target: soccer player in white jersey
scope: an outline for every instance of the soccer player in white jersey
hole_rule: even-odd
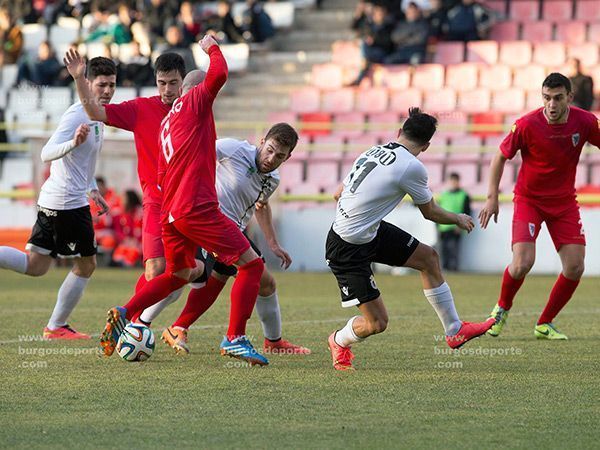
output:
[[[243,233],[254,214],[272,252],[281,259],[281,268],[287,269],[292,261],[288,253],[280,246],[272,221],[272,216],[269,199],[280,183],[278,167],[289,158],[298,141],[297,132],[288,123],[278,123],[271,127],[258,147],[247,142],[234,139],[220,139],[216,141],[216,151],[218,164],[216,174],[216,187],[221,211],[238,225]],[[189,327],[214,303],[229,278],[237,273],[235,266],[228,266],[219,262],[202,250],[197,254],[197,259],[207,262],[206,267],[212,267],[212,273],[204,287],[195,289],[193,283],[186,305],[178,319],[162,333],[162,339],[178,353],[189,353],[187,334]],[[262,325],[265,338],[263,348],[267,353],[301,354],[310,354],[310,349],[296,345],[282,338],[281,316],[275,280],[272,274],[265,268],[260,281],[260,290],[255,307]],[[170,303],[175,301],[166,299],[144,311],[139,318],[142,323],[149,324]],[[248,237],[249,242],[259,256],[261,252]]]
[[[439,224],[453,224],[469,233],[475,225],[469,215],[451,213],[437,205],[428,186],[428,177],[425,167],[416,157],[428,148],[437,125],[437,119],[411,107],[408,118],[399,133],[397,141],[373,147],[359,156],[336,194],[338,200],[335,220],[326,240],[326,260],[339,285],[343,307],[357,306],[361,314],[351,318],[343,328],[332,333],[328,341],[332,355],[334,368],[338,370],[353,370],[351,346],[374,334],[384,332],[388,323],[388,315],[371,270],[371,263],[375,262],[389,265],[410,267],[421,272],[424,293],[443,325],[448,345],[457,349],[468,341],[485,333],[494,323],[494,318],[482,323],[462,322],[458,317],[451,292],[441,273],[439,258],[435,250],[399,228],[383,220],[408,193],[425,218]]]
[[[43,334],[46,339],[90,339],[89,335],[77,332],[67,324],[68,317],[76,306],[96,266],[96,245],[89,203],[90,199],[96,203],[102,215],[108,211],[108,206],[98,191],[94,176],[96,161],[103,142],[103,124],[89,119],[79,101],[73,105],[62,115],[58,127],[42,150],[41,157],[44,162],[51,162],[50,176],[43,185],[37,203],[37,219],[26,247],[28,253],[9,247],[0,247],[0,267],[35,277],[46,274],[54,257],[74,258],[73,267],[60,287],[55,307]],[[98,56],[90,61],[87,76],[88,83],[96,99],[103,104],[109,103],[115,91],[117,68],[112,60]]]

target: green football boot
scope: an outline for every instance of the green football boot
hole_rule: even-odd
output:
[[[495,323],[487,332],[487,334],[493,337],[498,337],[507,319],[509,311],[501,308],[497,303],[489,316],[489,317],[495,319]]]
[[[534,330],[534,334],[537,339],[560,340],[568,340],[567,336],[559,332],[552,323],[544,323],[535,326]]]

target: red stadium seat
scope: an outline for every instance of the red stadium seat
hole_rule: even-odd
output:
[[[321,96],[321,110],[325,112],[337,113],[338,112],[349,112],[353,110],[354,104],[354,89],[350,88],[344,88],[336,90],[323,92]]]
[[[562,42],[566,44],[582,44],[586,42],[586,22],[566,22],[557,24],[556,29],[556,40]],[[600,3],[599,6],[600,9]]]
[[[513,86],[527,90],[541,86],[546,76],[546,70],[544,66],[532,64],[527,66],[514,68],[514,73]]]
[[[406,89],[410,86],[411,70],[411,66],[407,65],[392,65],[388,66],[375,66],[373,73],[373,78],[375,86],[379,86],[386,87],[391,90],[397,90]]]
[[[359,44],[354,41],[337,41],[332,44],[332,63],[344,66],[352,66],[359,67],[362,63],[362,56]]]
[[[587,42],[583,44],[569,45],[567,49],[567,58],[575,58],[579,59],[584,67],[589,67],[593,66],[597,64],[599,60],[599,53],[598,44],[591,42]]]
[[[355,109],[358,111],[367,113],[382,112],[387,110],[388,100],[388,92],[386,88],[380,87],[375,87],[370,89],[358,89],[356,92],[356,102]]]
[[[415,88],[401,91],[393,92],[391,93],[389,110],[391,111],[398,112],[403,114],[407,114],[408,108],[411,107],[421,107],[422,103],[422,91],[419,89],[413,89]]]
[[[494,64],[498,61],[498,43],[494,41],[472,41],[467,43],[467,61],[479,63]]]
[[[458,107],[459,110],[466,113],[476,113],[489,111],[490,107],[490,90],[486,88],[480,88],[467,92],[462,92],[459,94]]]
[[[300,114],[300,120],[302,123],[302,134],[308,137],[313,137],[319,135],[329,134],[331,131],[331,114],[320,112],[312,112],[310,113],[304,113]]]
[[[508,89],[512,84],[512,71],[510,67],[506,65],[498,64],[496,65],[487,65],[480,67],[479,74],[479,86],[495,90]]]
[[[436,91],[424,91],[424,110],[433,113],[448,113],[454,111],[456,108],[456,92],[450,88],[446,88]]]
[[[440,64],[423,64],[416,67],[412,80],[412,86],[426,91],[440,89],[444,86],[444,66]]]
[[[505,91],[500,91],[492,93],[492,110],[507,113],[515,113],[523,111],[525,108],[525,94],[524,90],[516,88],[512,88]]]
[[[484,112],[473,114],[471,117],[472,130],[471,135],[487,138],[491,136],[496,136],[504,132],[501,129],[504,117],[502,113],[498,112]]]
[[[554,42],[539,43],[534,45],[533,62],[549,67],[555,67],[562,66],[565,62],[565,45],[561,42],[552,41]]]
[[[334,114],[335,133],[344,137],[349,140],[363,133],[365,122],[366,122],[364,113],[359,112],[351,112],[347,113]]]
[[[342,66],[330,63],[326,63],[324,64],[317,64],[312,67],[311,84],[321,89],[337,89],[342,87],[344,82],[344,74]]]
[[[318,89],[313,87],[305,87],[291,92],[290,97],[290,108],[292,112],[303,113],[317,111],[320,109],[320,93]]]
[[[527,22],[523,24],[522,29],[521,39],[527,41],[534,43],[542,42],[547,41],[551,41],[553,32],[553,24],[550,22]]]
[[[456,64],[460,63],[464,61],[465,53],[465,47],[464,42],[439,42],[436,44],[435,51],[433,62],[436,63],[445,65],[452,64]]]
[[[490,34],[490,39],[494,41],[513,41],[519,39],[519,23],[515,21],[507,21],[495,24],[492,28]]]
[[[463,64],[450,65],[446,66],[446,86],[454,89],[458,91],[464,91],[476,89],[478,82],[478,65],[474,63],[461,63]]]
[[[542,8],[542,16],[543,20],[558,22],[570,21],[573,16],[573,0],[555,0],[549,1],[545,0],[547,1],[543,1]]]
[[[513,41],[511,42],[503,42],[500,44],[499,61],[510,66],[515,67],[527,65],[531,62],[532,53],[531,44],[526,41]]]
[[[540,5],[538,0],[518,0],[516,1],[510,1],[510,10],[509,15],[512,20],[529,21],[536,21],[539,17],[539,13]]]
[[[600,9],[596,1],[584,0],[576,0],[575,11],[575,19],[590,22],[600,22]]]
[[[439,122],[436,135],[446,138],[462,137],[466,135],[467,131],[468,119],[467,114],[458,111],[454,111],[450,114],[444,114],[437,118]]]

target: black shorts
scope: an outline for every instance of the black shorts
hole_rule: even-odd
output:
[[[237,275],[237,268],[233,265],[226,265],[215,259],[213,255],[208,253],[207,251],[200,247],[199,247],[195,258],[205,263],[205,273],[202,275],[207,277],[213,271],[221,275],[231,277]],[[244,235],[256,253],[264,260],[264,258],[261,252],[251,239],[244,233]]]
[[[38,206],[37,219],[27,244],[26,249],[40,254],[55,257],[69,258],[93,256],[97,253],[97,248],[90,209],[89,205],[71,210],[54,210]]]
[[[408,233],[389,223],[382,221],[375,237],[372,241],[365,244],[352,244],[345,241],[331,229],[328,235],[326,243],[326,255],[327,263],[336,278],[340,289],[343,307],[351,307],[377,299],[381,295],[376,285],[370,263],[380,263],[392,266],[403,266],[417,248],[419,241]]]

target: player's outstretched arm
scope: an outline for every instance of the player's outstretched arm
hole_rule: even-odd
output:
[[[463,214],[456,214],[444,209],[437,204],[433,198],[428,203],[417,205],[423,216],[425,218],[439,224],[453,224],[468,232],[472,231],[474,228],[474,224],[473,220],[469,215]]]
[[[84,108],[91,120],[104,122],[108,121],[104,107],[95,99],[89,87],[88,82],[85,76],[86,65],[84,60],[76,50],[70,48],[65,55],[63,61],[68,71],[75,81],[77,93]]]
[[[482,228],[485,229],[489,222],[492,216],[496,224],[499,211],[499,203],[498,199],[500,182],[503,172],[505,164],[507,159],[502,152],[498,151],[491,162],[489,182],[487,199],[485,204],[478,216]]]
[[[209,55],[210,63],[205,80],[205,85],[212,96],[215,97],[226,82],[228,74],[228,69],[226,61],[222,53],[216,40],[211,35],[206,35],[198,42],[203,51]]]
[[[255,216],[260,227],[265,237],[270,248],[273,252],[281,261],[281,267],[286,269],[291,265],[292,260],[289,254],[280,246],[272,221],[272,213],[270,205],[268,202],[262,202],[260,203],[256,203],[256,211]]]

